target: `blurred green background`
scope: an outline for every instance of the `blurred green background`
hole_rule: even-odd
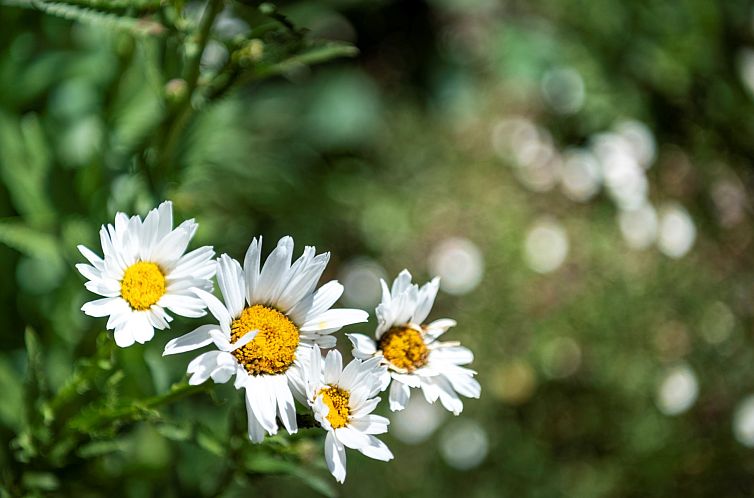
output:
[[[190,33],[205,5],[116,0],[67,2],[96,11],[61,11],[71,21],[36,11],[21,0],[1,0],[0,5],[0,262],[0,338],[0,483],[6,495],[110,496],[444,496],[587,497],[750,496],[754,491],[754,390],[752,211],[754,136],[754,4],[744,0],[531,1],[453,0],[405,2],[349,0],[281,2],[274,29],[253,2],[226,2],[210,27],[205,45]],[[81,261],[76,244],[98,247],[97,230],[119,210],[143,214],[164,198],[173,199],[178,219],[195,217],[201,225],[193,246],[209,244],[240,259],[252,236],[264,234],[268,249],[283,234],[333,254],[325,279],[337,278],[347,287],[341,305],[372,310],[379,297],[378,278],[391,278],[406,266],[421,282],[439,273],[443,286],[431,318],[454,317],[460,325],[448,335],[473,349],[482,392],[457,418],[414,397],[407,411],[392,415],[391,432],[384,437],[397,458],[386,465],[349,451],[347,483],[338,487],[325,470],[320,437],[273,438],[258,448],[245,442],[245,414],[236,391],[225,385],[158,410],[141,409],[118,427],[92,432],[88,438],[56,439],[78,412],[157,395],[182,378],[189,357],[160,358],[164,342],[196,325],[181,319],[150,343],[91,359],[104,323],[78,311],[91,298],[73,265]],[[302,37],[358,46],[360,55],[307,66]],[[212,76],[245,68],[252,74],[215,96]],[[196,61],[199,74],[182,79],[180,58]],[[174,5],[178,20],[165,14],[163,6]],[[34,5],[51,13],[56,3]],[[372,333],[371,324],[349,330]],[[351,350],[341,335],[339,349]]]

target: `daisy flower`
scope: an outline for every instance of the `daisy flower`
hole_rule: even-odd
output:
[[[277,434],[277,415],[289,433],[295,433],[297,429],[295,409],[289,379],[299,366],[293,361],[305,357],[314,344],[326,348],[335,347],[336,339],[331,334],[346,325],[367,321],[368,313],[354,309],[330,309],[343,293],[343,286],[336,281],[331,281],[314,291],[329,259],[329,253],[315,255],[315,247],[306,247],[301,257],[291,264],[294,243],[291,237],[282,237],[260,270],[261,238],[253,239],[244,259],[243,269],[237,261],[224,254],[217,260],[217,281],[225,303],[202,289],[194,289],[195,294],[202,299],[217,320],[218,325],[204,325],[185,335],[172,340],[165,346],[164,355],[186,352],[212,344],[218,349],[200,354],[188,366],[189,384],[201,384],[209,378],[218,383],[227,382],[235,374],[235,388],[245,390],[249,439],[260,443],[266,434]]]
[[[206,314],[204,303],[189,289],[196,288],[211,290],[215,269],[213,247],[205,246],[184,254],[198,226],[193,219],[185,221],[173,229],[172,203],[166,200],[156,209],[151,210],[143,220],[138,216],[129,217],[120,211],[116,214],[114,224],[103,225],[100,231],[100,239],[104,258],[100,257],[85,246],[79,244],[78,249],[90,264],[77,264],[76,268],[88,280],[85,285],[88,290],[104,297],[85,303],[81,309],[89,316],[98,317],[109,316],[106,328],[114,331],[115,343],[121,347],[127,347],[136,342],[143,344],[153,338],[155,329],[168,329],[172,318],[165,310],[184,317],[200,317]]]
[[[315,419],[328,432],[325,441],[325,456],[328,468],[337,481],[342,483],[346,476],[346,460],[345,447],[356,450],[368,457],[383,461],[390,461],[394,456],[386,445],[373,435],[387,432],[389,422],[387,418],[372,413],[381,399],[378,396],[381,391],[381,373],[386,370],[377,357],[363,362],[355,358],[343,369],[341,353],[336,350],[329,351],[323,363],[319,348],[315,346],[310,355],[308,363],[302,370],[307,403],[312,408]]]
[[[420,388],[429,404],[439,400],[446,409],[457,415],[464,409],[458,394],[472,398],[479,398],[481,386],[473,377],[477,372],[460,366],[473,362],[473,353],[458,342],[438,342],[438,338],[457,322],[450,319],[440,319],[427,324],[423,323],[432,308],[439,286],[439,277],[420,287],[411,283],[411,274],[406,269],[398,275],[389,291],[385,281],[381,279],[382,299],[376,310],[378,322],[374,340],[362,334],[348,334],[353,346],[353,356],[360,359],[379,358],[388,369],[382,376],[382,387],[384,391],[390,385],[389,400],[391,411],[403,410],[410,397],[410,388]]]

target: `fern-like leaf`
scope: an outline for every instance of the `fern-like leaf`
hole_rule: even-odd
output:
[[[50,2],[31,0],[0,0],[1,5],[14,6],[39,10],[47,14],[82,23],[101,27],[105,29],[119,29],[140,36],[158,36],[164,34],[167,30],[163,25],[153,19],[122,16],[111,12],[102,12],[102,11],[61,2]]]

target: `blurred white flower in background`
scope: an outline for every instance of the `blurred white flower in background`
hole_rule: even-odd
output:
[[[492,144],[495,151],[502,159],[510,161],[515,175],[519,182],[530,190],[537,192],[545,192],[550,190],[558,183],[562,161],[558,152],[554,146],[552,138],[548,131],[536,125],[527,118],[504,118],[493,128],[492,137]]]
[[[528,231],[525,241],[525,258],[528,266],[533,270],[539,273],[547,273],[555,270],[562,265],[568,255],[569,245],[567,233],[561,223],[547,216],[536,221]]]
[[[697,399],[698,393],[698,384],[696,375],[691,368],[686,365],[680,365],[670,370],[661,381],[657,394],[656,403],[660,411],[666,415],[677,415],[682,413],[689,409]]]
[[[445,417],[446,413],[441,407],[435,404],[430,404],[421,396],[412,396],[409,400],[405,409],[391,415],[391,425],[390,432],[401,441],[408,444],[417,444],[422,442],[429,438],[437,429]]]
[[[636,209],[630,210],[623,210],[618,213],[618,219],[619,227],[626,243],[633,249],[645,249],[652,245],[656,240],[658,228],[658,217],[655,209],[651,204],[645,203]]]
[[[595,196],[599,191],[601,187],[602,177],[599,164],[595,156],[587,150],[579,149],[570,149],[565,152],[560,178],[562,191],[569,198],[574,201],[581,202],[586,202]]]
[[[610,196],[620,209],[634,209],[645,203],[648,193],[648,184],[644,170],[638,161],[629,141],[616,133],[601,133],[592,138],[592,150],[599,161],[607,190]]]
[[[557,148],[549,131],[523,116],[499,120],[492,130],[492,146],[498,156],[512,163],[514,176],[526,188],[535,192],[547,192],[559,183],[564,195],[575,202],[587,202],[598,194],[602,186],[619,210],[617,218],[620,231],[628,246],[633,249],[645,249],[656,243],[662,253],[671,258],[682,258],[693,246],[697,230],[689,213],[677,203],[667,204],[657,211],[648,198],[650,187],[646,172],[655,162],[657,155],[657,145],[651,129],[640,121],[628,119],[616,122],[610,130],[595,134],[590,138],[588,149],[570,148],[561,153]],[[561,225],[551,223],[547,226],[536,226],[529,231],[526,244],[526,259],[531,268],[541,273],[552,271],[561,265],[568,253],[568,237]],[[745,200],[729,182],[716,186],[713,197],[724,225],[731,226],[741,219]],[[569,69],[558,69],[547,73],[542,81],[542,92],[554,109],[566,86],[579,87],[574,81],[581,76]],[[751,84],[754,89],[754,50],[749,50],[742,59],[749,65]]]
[[[481,464],[487,456],[489,448],[488,436],[482,425],[470,420],[464,420],[449,424],[442,432],[440,438],[440,454],[448,465],[459,470],[469,470]]]
[[[560,114],[573,114],[579,111],[583,106],[585,98],[585,93],[584,82],[579,72],[569,66],[548,70],[543,76],[541,82],[541,90],[544,98],[554,111]]]
[[[676,203],[669,203],[662,207],[660,211],[658,245],[661,251],[670,258],[679,258],[684,256],[692,247],[696,237],[696,228],[688,212],[680,205]]]
[[[339,279],[344,286],[343,301],[347,306],[351,306],[359,308],[373,308],[380,300],[381,294],[380,279],[387,279],[387,275],[384,269],[375,261],[365,257],[361,257],[352,260],[342,266],[339,272]]]
[[[656,146],[653,134],[647,125],[639,121],[633,120],[626,120],[618,123],[614,126],[615,131],[626,141],[633,156],[640,165],[646,170],[651,167],[656,157]]]
[[[458,295],[466,294],[478,286],[483,276],[484,270],[484,258],[476,244],[466,238],[454,237],[441,241],[430,253],[428,262],[430,273],[437,275],[441,278],[440,283],[440,288],[449,294]]]
[[[735,410],[733,422],[733,430],[736,440],[743,445],[749,447],[754,447],[754,395],[750,395],[739,402]]]
[[[754,96],[754,51],[750,48],[744,48],[739,53],[737,59],[740,77],[745,86],[752,96]]]

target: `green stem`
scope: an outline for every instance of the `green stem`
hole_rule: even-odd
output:
[[[163,394],[140,400],[133,401],[129,405],[90,415],[84,415],[73,421],[72,426],[78,430],[86,432],[97,429],[117,421],[122,421],[126,422],[149,410],[153,410],[161,406],[169,404],[188,396],[208,390],[212,387],[212,383],[206,382],[199,385],[189,385],[186,381],[173,385],[169,391]]]
[[[156,186],[154,194],[158,198],[162,198],[164,194],[165,181],[170,177],[175,150],[184,131],[190,122],[193,115],[192,99],[199,82],[201,63],[201,59],[210,37],[211,29],[217,16],[223,8],[224,0],[209,0],[207,6],[200,22],[196,38],[196,48],[187,59],[183,72],[183,78],[186,83],[186,91],[184,96],[170,108],[163,125],[163,133],[157,136],[163,137],[157,148],[158,152],[155,164],[156,173],[162,181]]]

